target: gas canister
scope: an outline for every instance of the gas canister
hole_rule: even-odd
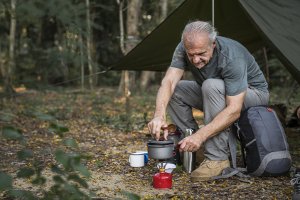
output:
[[[172,174],[170,173],[165,172],[165,169],[161,168],[159,169],[159,173],[156,173],[153,177],[153,187],[157,189],[168,189],[172,188]]]

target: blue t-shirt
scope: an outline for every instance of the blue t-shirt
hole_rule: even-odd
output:
[[[225,89],[226,95],[230,96],[234,96],[246,90],[249,86],[268,93],[268,85],[264,76],[254,58],[245,47],[236,41],[224,37],[218,36],[216,39],[216,46],[214,50],[213,55],[211,59],[207,65],[200,69],[194,67],[188,58],[182,40],[176,48],[172,58],[171,67],[179,68],[185,70],[190,70],[192,73],[196,81],[202,86],[203,81],[209,78],[223,79],[225,84]]]

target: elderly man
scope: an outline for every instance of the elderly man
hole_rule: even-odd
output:
[[[188,23],[183,31],[181,41],[176,48],[170,65],[163,79],[157,95],[155,115],[148,125],[149,130],[158,140],[160,137],[161,128],[167,126],[165,115],[167,107],[168,112],[173,121],[181,130],[192,129],[197,130],[190,136],[186,137],[179,142],[180,150],[192,152],[196,151],[204,144],[204,153],[205,159],[198,168],[191,173],[191,177],[192,181],[197,181],[206,180],[214,176],[220,175],[222,170],[230,166],[229,158],[228,137],[230,133],[229,127],[239,118],[241,111],[250,106],[263,105],[267,105],[269,98],[268,86],[264,76],[254,58],[245,47],[236,41],[223,37],[217,36],[216,29],[207,22],[199,21]],[[192,114],[192,108],[198,109],[204,112],[204,122],[206,124],[199,129],[197,124]],[[194,77],[195,81],[180,80],[183,75],[185,70],[190,70]],[[166,140],[168,133],[165,128],[164,137]]]

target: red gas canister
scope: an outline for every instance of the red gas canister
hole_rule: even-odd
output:
[[[164,169],[160,169],[160,172],[155,174],[153,177],[153,187],[157,189],[168,189],[172,188],[172,174],[165,172],[165,170]]]

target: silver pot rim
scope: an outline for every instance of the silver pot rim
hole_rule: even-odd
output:
[[[172,140],[165,140],[161,141],[153,140],[149,140],[148,143],[148,145],[167,145],[174,144],[174,141]]]
[[[153,148],[165,148],[172,147],[172,149],[174,145],[173,144],[161,145],[152,144],[148,144],[148,147]]]

